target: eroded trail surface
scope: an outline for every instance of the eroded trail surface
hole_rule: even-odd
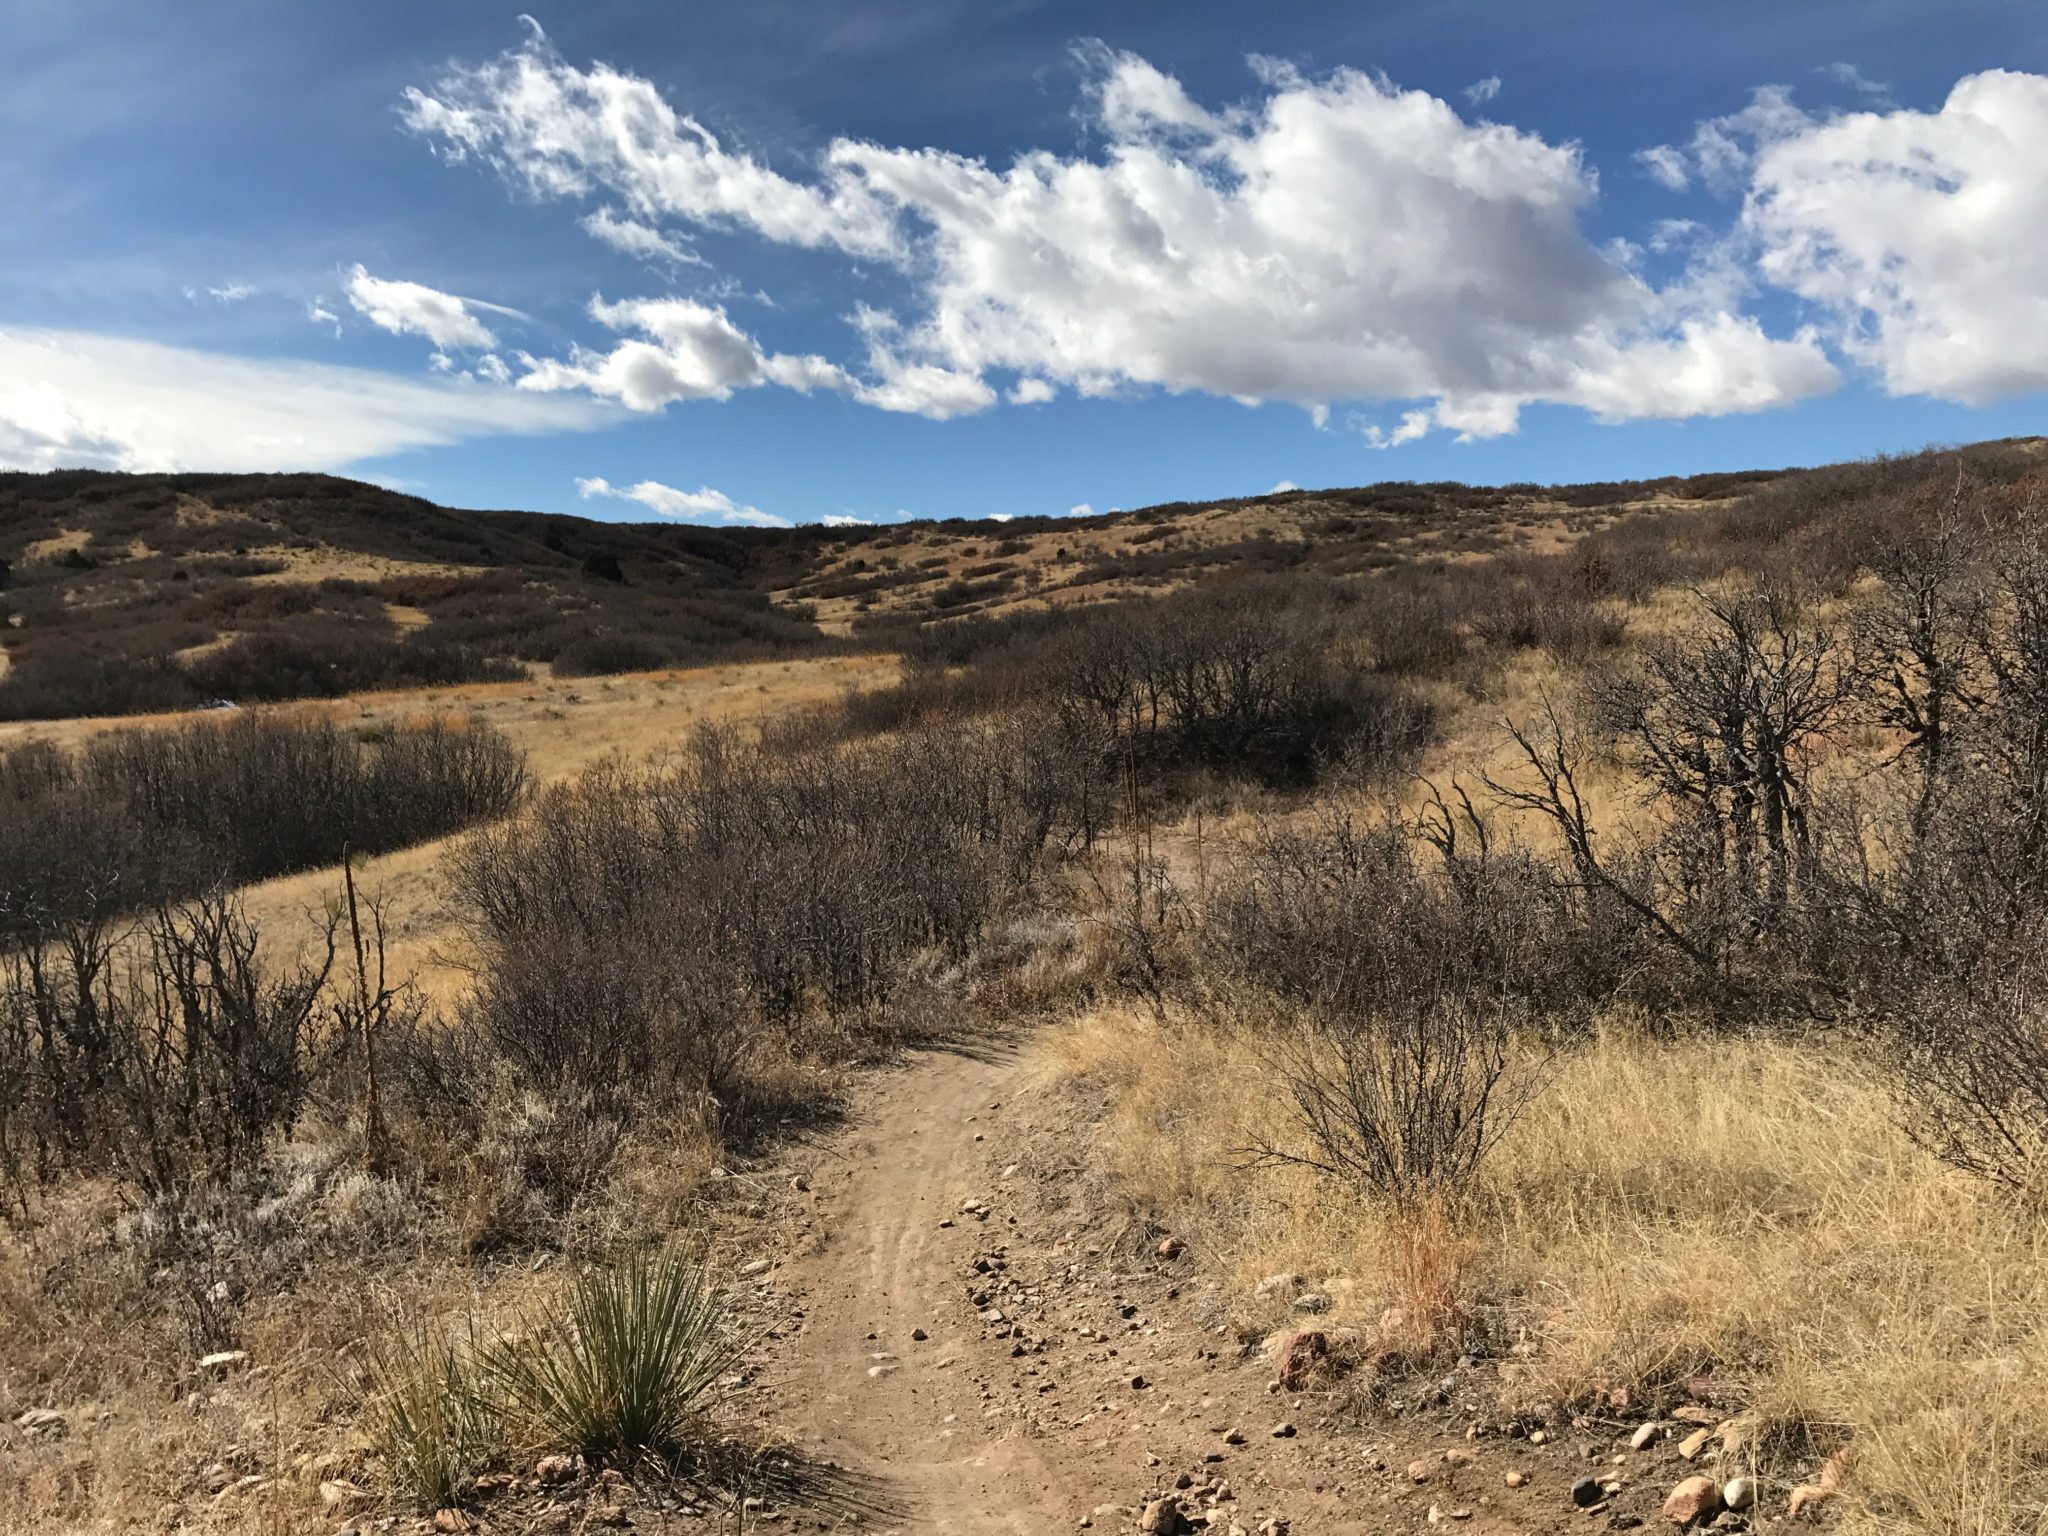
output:
[[[997,1050],[926,1051],[869,1085],[854,1122],[811,1148],[803,1180],[810,1237],[761,1280],[787,1321],[758,1364],[756,1401],[808,1465],[844,1470],[864,1493],[836,1506],[769,1508],[789,1528],[956,1533],[1142,1529],[1228,1533],[1587,1530],[1641,1523],[1613,1504],[1588,1517],[1564,1500],[1566,1486],[1612,1449],[1612,1430],[1588,1430],[1583,1447],[1491,1436],[1480,1409],[1447,1380],[1387,1435],[1355,1419],[1337,1422],[1335,1397],[1278,1390],[1271,1357],[1240,1344],[1192,1255],[1160,1256],[1159,1234],[1140,1230],[1087,1187],[1061,1107],[1029,1095],[1017,1056]]]

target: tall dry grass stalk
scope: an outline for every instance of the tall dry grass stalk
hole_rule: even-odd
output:
[[[1285,1303],[1253,1299],[1260,1275],[1296,1270],[1334,1298],[1333,1322],[1367,1329],[1435,1317],[1440,1328],[1470,1317],[1526,1347],[1506,1378],[1516,1395],[1570,1405],[1626,1388],[1637,1402],[1672,1401],[1694,1376],[1712,1375],[1718,1399],[1758,1412],[1766,1428],[1743,1452],[1770,1486],[1810,1478],[1831,1447],[1853,1441],[1855,1460],[1834,1517],[1842,1530],[2013,1536],[2048,1531],[2048,1224],[2040,1212],[1935,1163],[1899,1129],[1893,1092],[1850,1041],[1654,1037],[1618,1024],[1572,1051],[1490,1159],[1469,1209],[1418,1227],[1390,1228],[1380,1207],[1302,1169],[1248,1169],[1241,1149],[1286,1131],[1283,1090],[1266,1076],[1255,1041],[1222,1030],[1120,1010],[1094,1013],[1050,1035],[1041,1050],[1048,1080],[1092,1094],[1108,1167],[1129,1197],[1207,1250],[1242,1327],[1283,1324]]]

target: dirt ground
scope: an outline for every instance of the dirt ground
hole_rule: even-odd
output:
[[[942,1533],[1138,1531],[1155,1499],[1173,1498],[1179,1522],[1149,1528],[1226,1533],[1382,1533],[1455,1529],[1491,1535],[1663,1527],[1659,1506],[1674,1481],[1713,1467],[1677,1454],[1683,1423],[1641,1454],[1628,1447],[1639,1421],[1502,1417],[1493,1365],[1472,1360],[1425,1380],[1390,1381],[1377,1407],[1325,1384],[1284,1391],[1272,1353],[1232,1324],[1194,1251],[1161,1257],[1162,1235],[1108,1200],[1083,1172],[1087,1129],[1069,1100],[1035,1086],[1026,1055],[1011,1044],[921,1050],[861,1087],[852,1121],[735,1177],[788,1190],[754,1260],[750,1309],[772,1332],[727,1401],[781,1450],[781,1476],[749,1498],[678,1503],[661,1493],[593,1488],[611,1520],[669,1529],[672,1521],[720,1520],[729,1529]],[[592,1518],[573,1489],[545,1507],[482,1516],[493,1529],[567,1529]],[[1608,1485],[1590,1510],[1574,1504],[1571,1485],[1590,1476]],[[1748,1521],[1724,1514],[1715,1530],[1744,1530]]]

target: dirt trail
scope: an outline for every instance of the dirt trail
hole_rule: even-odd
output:
[[[1265,1328],[1316,1327],[1315,1317],[1235,1317],[1195,1253],[1161,1254],[1158,1233],[1141,1226],[1089,1177],[1086,1135],[1071,1103],[1032,1092],[1021,1056],[995,1048],[921,1051],[861,1086],[852,1121],[807,1149],[795,1197],[808,1238],[756,1281],[766,1313],[785,1320],[757,1361],[746,1397],[799,1461],[853,1498],[769,1497],[764,1507],[782,1529],[919,1533],[1134,1532],[1152,1500],[1174,1500],[1170,1532],[1241,1536],[1457,1531],[1475,1536],[1626,1530],[1661,1524],[1655,1511],[1672,1479],[1700,1469],[1678,1459],[1676,1441],[1633,1455],[1627,1441],[1636,1424],[1614,1419],[1506,1419],[1499,1405],[1499,1363],[1467,1360],[1404,1378],[1383,1377],[1370,1413],[1360,1392],[1282,1391]],[[1568,1490],[1593,1473],[1613,1491],[1590,1509],[1575,1508]],[[1726,1515],[1716,1532],[1747,1525]]]
[[[984,1223],[959,1210],[968,1198],[988,1198],[985,1140],[1019,1071],[1014,1053],[927,1052],[879,1083],[854,1126],[831,1147],[813,1179],[830,1231],[820,1250],[785,1266],[777,1280],[806,1321],[774,1373],[799,1394],[788,1416],[806,1451],[878,1477],[911,1529],[938,1532],[1041,1531],[1112,1495],[1085,1496],[1104,1471],[1076,1466],[1052,1444],[1030,1437],[985,1403],[976,1386],[977,1357],[987,1349],[978,1315],[962,1306],[960,1283],[989,1234]]]

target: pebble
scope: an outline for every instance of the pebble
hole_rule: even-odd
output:
[[[1591,1477],[1583,1477],[1571,1484],[1570,1497],[1573,1504],[1581,1508],[1587,1508],[1602,1501],[1606,1496],[1605,1491],[1597,1480]]]
[[[1505,1474],[1505,1485],[1510,1488],[1520,1488],[1526,1485],[1528,1481],[1527,1475],[1520,1471],[1511,1470]]]
[[[1296,1427],[1290,1422],[1282,1422],[1274,1427],[1271,1432],[1272,1437],[1281,1439],[1292,1438],[1297,1434]]]
[[[1727,1481],[1721,1492],[1722,1503],[1730,1510],[1739,1512],[1748,1510],[1755,1503],[1756,1487],[1754,1479],[1746,1476],[1738,1476]]]
[[[1632,1435],[1629,1442],[1630,1449],[1634,1451],[1642,1451],[1655,1444],[1661,1437],[1663,1432],[1661,1424],[1654,1422],[1641,1425]]]

